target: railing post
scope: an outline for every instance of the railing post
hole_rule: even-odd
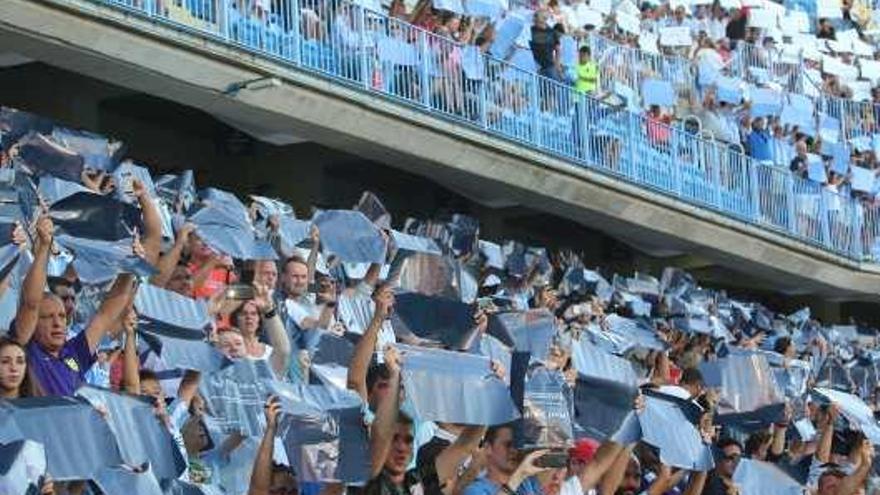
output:
[[[639,177],[638,168],[636,164],[636,147],[635,145],[638,139],[645,139],[639,135],[640,129],[636,129],[641,123],[638,116],[632,113],[628,113],[628,125],[626,126],[627,138],[625,142],[620,145],[623,146],[628,146],[629,156],[627,170],[623,173],[635,181],[638,181]]]
[[[540,98],[539,94],[541,81],[541,77],[536,74],[532,74],[528,77],[531,81],[529,95],[529,106],[531,111],[530,113],[532,118],[531,127],[531,139],[532,143],[543,148],[540,136],[539,98]]]
[[[229,2],[222,0],[216,3],[218,3],[217,15],[218,33],[224,40],[229,41],[231,37],[230,33],[229,10]]]
[[[722,163],[719,156],[714,156],[711,164],[707,164],[711,167],[711,175],[713,183],[713,193],[714,197],[713,200],[716,207],[720,209],[722,208],[721,190],[721,169]],[[712,145],[713,156],[717,150],[717,145]],[[741,156],[737,157],[742,159]]]
[[[293,43],[292,54],[292,60],[295,65],[302,65],[302,29],[300,15],[301,17],[300,0],[286,0],[290,5],[291,15],[290,13],[291,25],[291,30]]]
[[[481,52],[480,54],[480,65],[482,72],[482,78],[479,82],[479,114],[480,124],[483,129],[488,129],[488,95],[489,73],[488,66],[490,62]]]
[[[579,151],[582,155],[584,164],[589,164],[591,156],[590,151],[590,143],[589,134],[587,128],[589,120],[588,115],[591,114],[591,99],[585,94],[579,93],[577,97],[576,117],[578,120],[578,138],[580,141],[581,148]]]
[[[418,35],[419,55],[419,83],[421,104],[427,108],[431,108],[431,91],[429,87],[430,75],[430,66],[431,62],[430,57],[431,53],[428,47],[427,36],[423,30],[416,31]],[[445,43],[445,40],[440,40],[441,43]]]
[[[859,215],[859,211],[862,207],[861,203],[849,197],[847,200],[849,204],[850,215],[851,241],[852,247],[850,250],[854,259],[861,261],[863,258],[863,252],[860,241],[861,237],[861,226],[859,220],[860,218],[864,218],[864,214]]]
[[[819,204],[820,226],[820,230],[819,235],[821,244],[825,247],[833,250],[833,243],[830,236],[829,221],[828,217],[829,213],[827,199],[829,193],[823,189],[819,187]]]
[[[365,19],[367,14],[363,6],[355,4],[351,5],[356,16],[355,21],[358,31],[358,48],[357,55],[359,59],[359,67],[361,82],[368,91],[371,86],[373,70],[367,38],[366,25]]]
[[[745,161],[744,169],[745,177],[748,182],[750,207],[750,210],[752,221],[758,224],[762,223],[762,214],[760,206],[760,196],[758,167],[762,165],[749,161]]]
[[[792,174],[785,174],[785,197],[787,217],[787,226],[790,232],[797,234],[797,222],[795,209],[794,184],[794,180]]]

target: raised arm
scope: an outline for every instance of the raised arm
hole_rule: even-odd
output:
[[[435,467],[441,486],[446,482],[455,478],[458,468],[462,463],[479,445],[486,431],[486,427],[482,426],[468,426],[459,435],[456,441],[442,451],[435,459]]]
[[[317,261],[320,248],[320,232],[317,226],[313,224],[310,229],[310,238],[312,245],[306,263],[308,271],[308,283],[312,285],[315,281],[315,277]]]
[[[580,482],[584,492],[587,493],[598,485],[600,481],[614,464],[619,455],[624,449],[624,445],[611,441],[606,441],[600,445],[591,461],[585,468],[580,477]]]
[[[164,255],[160,256],[156,265],[158,273],[149,279],[151,284],[159,287],[165,287],[171,279],[174,269],[179,264],[183,250],[188,241],[190,234],[194,231],[195,227],[192,223],[188,223],[183,225],[177,234],[177,238],[172,246]]]
[[[138,320],[138,316],[133,307],[130,300],[123,320],[124,339],[125,338],[123,354],[123,389],[128,393],[136,395],[140,394],[139,359],[136,342],[137,336],[136,332]]]
[[[162,221],[158,208],[141,181],[134,179],[132,183],[133,192],[141,208],[144,222],[144,233],[141,240],[145,253],[145,258],[150,264],[155,265],[158,261],[162,238]]]
[[[598,493],[607,494],[612,494],[616,492],[624,478],[626,470],[631,458],[633,449],[635,445],[633,444],[620,450],[611,466],[601,480],[601,488]]]
[[[385,351],[384,361],[389,370],[388,391],[379,402],[370,433],[371,478],[375,477],[381,472],[392,445],[395,427],[398,418],[399,408],[400,373],[399,356],[395,347],[389,346]]]
[[[272,352],[270,358],[270,364],[278,376],[283,376],[287,371],[290,362],[291,352],[291,345],[284,326],[270,295],[269,288],[255,283],[255,302],[263,317],[262,324],[267,337],[272,348]]]
[[[201,375],[199,371],[193,370],[186,370],[178,388],[178,399],[185,404],[189,405],[198,392],[199,383]]]
[[[48,216],[42,216],[37,222],[34,250],[34,260],[24,279],[20,303],[16,314],[15,333],[16,340],[23,346],[28,344],[33,336],[39,316],[39,305],[42,300],[47,280],[47,267],[53,240],[54,224]]]
[[[820,463],[826,463],[830,462],[831,454],[832,442],[834,434],[834,425],[839,412],[839,407],[836,403],[832,403],[829,407],[823,419],[824,420],[816,450],[815,457]]]
[[[105,295],[103,300],[96,313],[85,329],[87,342],[91,353],[95,353],[98,345],[103,337],[112,327],[126,308],[130,299],[133,286],[134,278],[132,274],[125,273],[119,275],[111,288]]]
[[[385,320],[390,313],[393,302],[392,294],[383,290],[375,299],[375,310],[370,323],[355,347],[347,376],[347,388],[358,393],[365,402],[368,397],[368,392],[366,384],[366,378],[372,355],[375,350],[379,332]]]
[[[272,481],[272,474],[274,443],[274,439],[277,429],[277,418],[280,413],[281,407],[277,397],[270,397],[265,406],[266,430],[262,439],[254,462],[248,491],[247,495],[269,495]]]

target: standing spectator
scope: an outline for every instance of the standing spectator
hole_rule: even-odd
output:
[[[726,37],[731,41],[734,48],[736,43],[745,39],[746,35],[746,30],[748,19],[748,9],[744,7],[744,8],[734,10],[734,11],[727,25],[725,32]]]
[[[558,31],[553,27],[547,27],[547,12],[543,10],[535,11],[533,24],[531,28],[531,37],[530,46],[535,61],[539,67],[539,74],[545,77],[558,81],[562,81],[562,73],[560,64],[559,49],[560,41]]]
[[[117,322],[130,300],[133,277],[129,274],[119,275],[95,314],[82,332],[68,341],[67,334],[67,318],[63,303],[57,296],[42,291],[46,285],[48,259],[53,241],[54,224],[47,216],[38,220],[36,242],[34,248],[34,260],[23,283],[21,301],[16,317],[14,329],[15,340],[27,349],[28,366],[38,385],[47,395],[72,395],[78,386],[82,384],[86,373],[95,362],[98,344]]]
[[[590,47],[582,46],[579,50],[579,58],[578,63],[575,68],[577,77],[575,88],[578,92],[591,95],[595,93],[598,88],[599,80],[599,69],[598,65],[591,57]]]
[[[732,492],[735,488],[732,478],[738,464],[742,455],[742,447],[736,440],[729,438],[720,440],[717,445],[721,456],[716,463],[716,465],[709,478],[703,491],[703,495],[727,495],[737,492]]]
[[[524,495],[541,495],[540,488],[534,476],[546,470],[535,466],[535,462],[546,451],[535,451],[527,456],[517,465],[517,451],[514,445],[513,426],[506,424],[489,428],[485,435],[483,448],[486,452],[486,473],[464,488],[463,495],[509,495],[513,494]]]
[[[766,121],[762,116],[753,120],[750,132],[747,137],[747,141],[748,155],[757,160],[763,162],[772,163],[773,158],[772,145],[772,138],[766,126]]]

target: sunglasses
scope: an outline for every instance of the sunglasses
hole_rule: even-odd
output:
[[[731,455],[725,455],[723,459],[727,461],[736,462],[740,460],[741,456],[740,454],[735,454]]]

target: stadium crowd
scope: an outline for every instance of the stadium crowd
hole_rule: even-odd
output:
[[[191,172],[153,177],[146,168],[120,158],[121,144],[6,108],[0,114],[3,150],[0,291],[0,494],[124,493],[337,494],[344,492],[386,495],[776,494],[809,491],[822,495],[877,493],[873,445],[880,441],[876,330],[813,320],[807,308],[787,316],[700,286],[685,272],[669,267],[659,279],[643,274],[610,277],[586,268],[575,253],[479,239],[479,224],[468,216],[394,222],[377,197],[366,192],[353,210],[320,210],[303,221],[281,200],[251,195],[243,202],[227,191],[196,187]]]

